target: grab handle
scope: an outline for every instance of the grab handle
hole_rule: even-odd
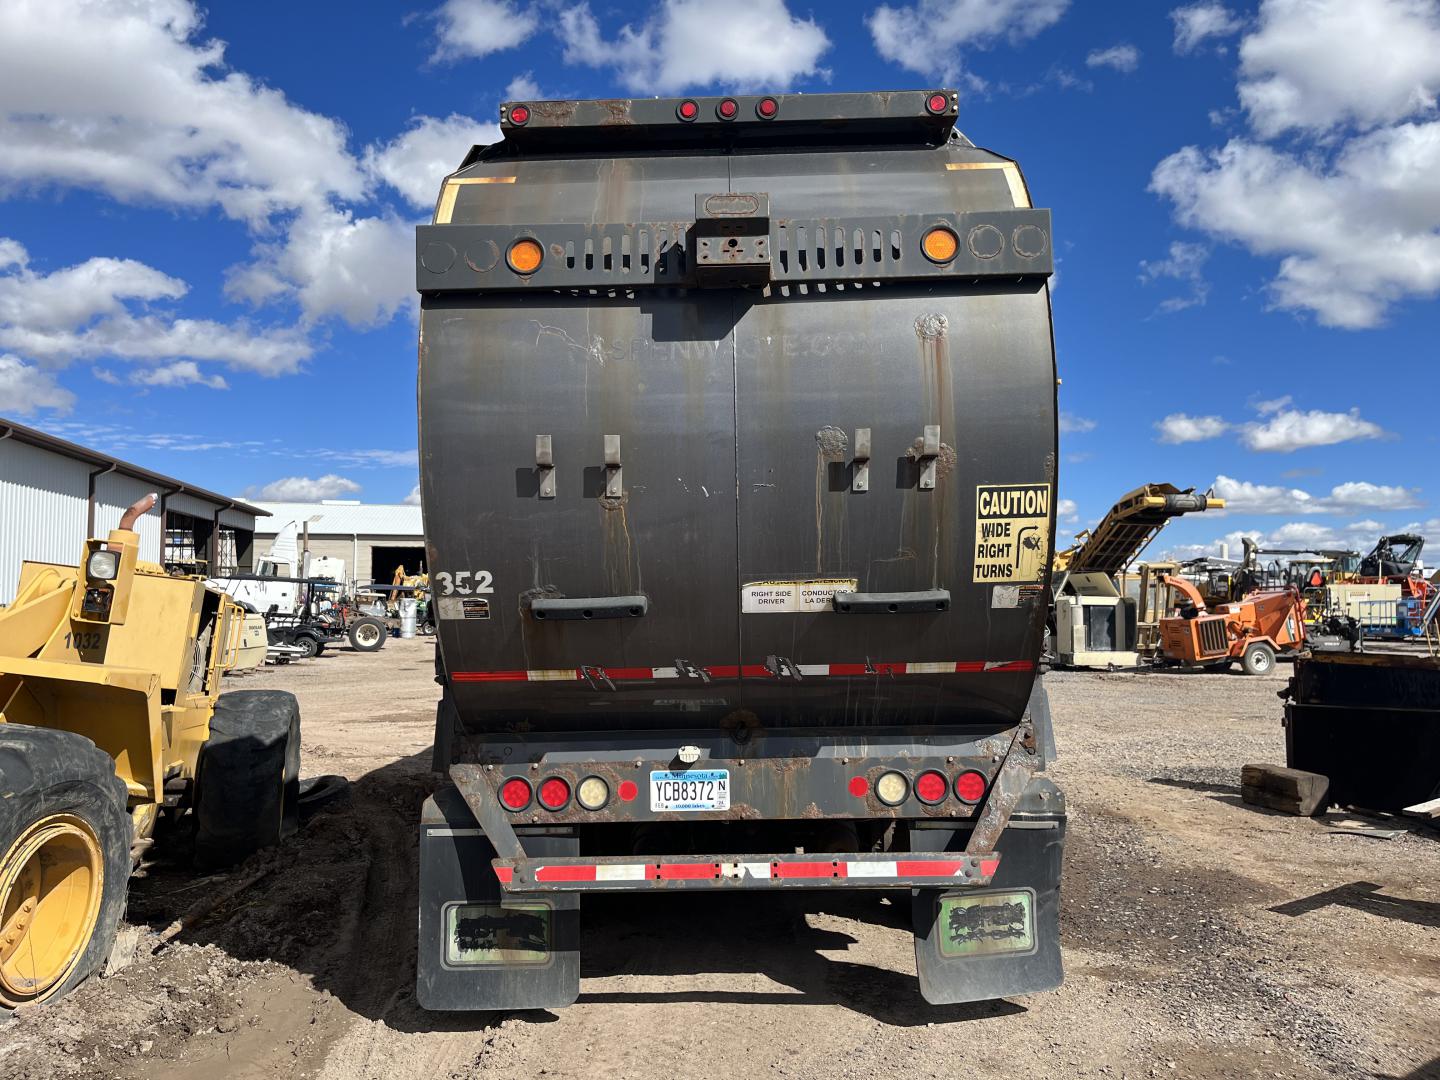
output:
[[[831,601],[835,612],[842,614],[911,614],[944,612],[950,609],[950,593],[944,589],[883,593],[836,592]]]

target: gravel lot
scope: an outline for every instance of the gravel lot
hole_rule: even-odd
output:
[[[1053,673],[1049,677],[1061,758],[1054,771],[1072,807],[1062,917],[1068,980],[1058,992],[978,1006],[928,1007],[917,994],[905,907],[883,894],[587,900],[581,1002],[552,1015],[429,1014],[414,1006],[415,838],[419,805],[438,781],[428,770],[435,687],[430,641],[417,638],[366,656],[346,650],[232,681],[235,686],[289,688],[301,698],[307,774],[342,773],[354,782],[349,798],[316,815],[293,841],[223,875],[198,879],[186,865],[183,838],[175,837],[133,883],[128,921],[146,936],[242,881],[255,881],[156,955],[149,936],[135,965],[0,1027],[0,1077],[380,1077],[866,1077],[897,1072],[914,1077],[1440,1077],[1440,835],[1417,827],[1392,841],[1337,834],[1323,822],[1265,813],[1240,803],[1237,776],[1243,762],[1283,760],[1278,677]]]

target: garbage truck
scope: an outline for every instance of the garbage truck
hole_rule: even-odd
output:
[[[435,764],[448,780],[422,807],[417,1000],[435,1010],[559,1008],[579,994],[581,901],[596,894],[888,890],[910,903],[920,994],[932,1004],[980,1000],[1055,988],[1063,978],[1057,918],[1066,801],[1044,772],[1055,748],[1039,671],[1055,533],[1057,387],[1048,286],[1054,253],[1050,212],[1034,208],[1018,164],[956,131],[956,91],[505,102],[497,143],[475,147],[441,186],[432,223],[417,228],[421,487],[438,630]]]

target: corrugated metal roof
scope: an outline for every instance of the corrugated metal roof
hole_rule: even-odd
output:
[[[290,521],[302,523],[311,518],[317,518],[309,527],[310,536],[386,536],[423,538],[424,532],[420,506],[404,504],[373,504],[342,502],[278,502],[258,501],[257,505],[271,515],[257,530],[257,535],[271,536],[277,533]]]

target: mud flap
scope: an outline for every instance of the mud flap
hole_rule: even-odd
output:
[[[417,966],[417,1000],[423,1008],[439,1011],[558,1009],[574,1003],[579,993],[579,895],[509,898],[502,907],[500,887],[490,863],[496,853],[456,789],[446,786],[425,802],[422,813],[419,865],[419,936]],[[527,855],[578,856],[578,841],[571,836],[520,836]]]
[[[998,872],[989,887],[982,889],[912,889],[916,963],[922,997],[931,1004],[945,1004],[989,1000],[1053,989],[1060,985],[1063,977],[1059,939],[1059,888],[1065,821],[1063,816],[1019,818],[1018,814],[1002,834],[996,848],[1002,855]],[[915,829],[911,831],[912,850],[962,850],[967,834],[944,829]]]

